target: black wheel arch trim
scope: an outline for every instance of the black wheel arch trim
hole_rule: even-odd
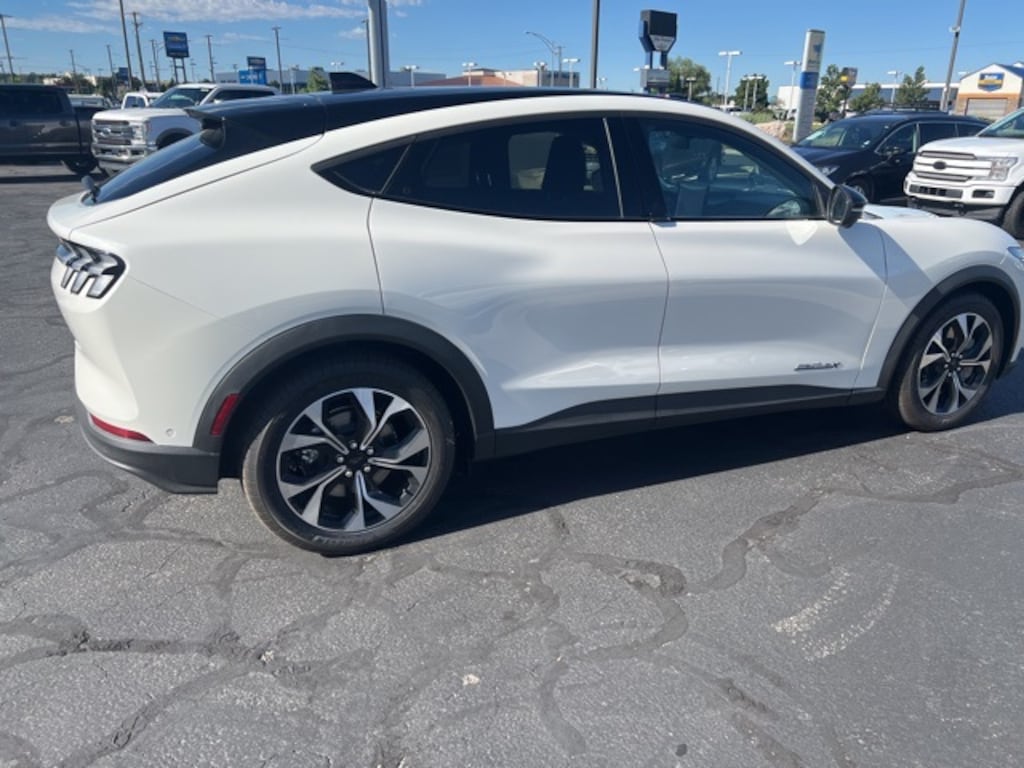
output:
[[[964,289],[994,285],[1008,297],[1012,307],[1012,314],[1004,328],[1004,355],[997,377],[1001,377],[1010,370],[1009,360],[1018,343],[1019,322],[1021,315],[1020,299],[1011,279],[995,266],[978,265],[967,268],[948,277],[932,288],[918,303],[910,313],[896,335],[882,367],[878,383],[880,388],[888,390],[907,345],[920,325],[937,306],[954,294]]]
[[[494,420],[489,398],[480,374],[463,352],[440,334],[414,322],[389,316],[367,314],[320,318],[289,329],[265,341],[242,357],[221,379],[206,402],[197,425],[193,443],[197,449],[220,452],[225,439],[235,425],[232,417],[219,436],[212,436],[211,430],[221,405],[227,396],[237,393],[240,397],[235,415],[246,405],[246,399],[256,388],[288,363],[318,350],[346,344],[385,344],[428,359],[452,380],[462,398],[471,422],[474,458],[489,458],[494,452]]]

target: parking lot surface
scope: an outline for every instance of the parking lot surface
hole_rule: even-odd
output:
[[[430,523],[400,546],[365,556],[329,559],[291,548],[264,530],[245,505],[236,482],[224,481],[217,496],[171,496],[105,464],[85,447],[73,414],[73,346],[50,293],[48,278],[55,243],[44,222],[48,204],[79,187],[63,167],[0,168],[0,736],[0,766],[356,766],[677,767],[809,768],[1010,766],[1024,756],[1024,599],[1020,588],[1024,546],[1024,365],[998,384],[975,422],[953,433],[921,434],[900,431],[875,408],[790,414],[638,435],[485,464],[457,480]]]

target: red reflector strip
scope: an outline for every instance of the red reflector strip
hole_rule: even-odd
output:
[[[98,428],[103,431],[122,438],[144,442],[152,442],[148,437],[138,432],[130,430],[110,424],[98,418],[94,415],[90,414],[91,422]]]
[[[239,400],[239,393],[234,393],[227,396],[222,403],[217,413],[210,430],[211,436],[218,437],[222,435],[233,412]]]

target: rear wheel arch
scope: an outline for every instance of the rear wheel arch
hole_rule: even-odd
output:
[[[1005,328],[1000,370],[997,377],[1005,370],[1016,344],[1021,308],[1010,279],[994,267],[976,266],[950,276],[929,291],[918,303],[901,326],[887,354],[879,379],[879,388],[888,390],[907,348],[921,324],[941,304],[959,295],[970,293],[977,293],[990,300],[998,309]]]
[[[206,403],[198,423],[193,443],[196,448],[221,452],[221,477],[237,476],[253,418],[268,394],[295,370],[302,370],[326,359],[368,353],[391,358],[417,369],[437,388],[447,403],[455,423],[458,457],[463,461],[493,455],[494,429],[489,397],[479,373],[466,356],[452,343],[435,332],[408,321],[378,316],[351,316],[322,319],[288,330],[265,342],[244,357],[223,377]],[[239,402],[221,437],[211,436],[211,429],[221,404],[232,393],[239,393]]]
[[[1003,228],[1014,237],[1020,239],[1024,238],[1024,184],[1017,189],[1004,215]]]

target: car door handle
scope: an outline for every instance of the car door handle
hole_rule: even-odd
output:
[[[20,121],[11,119],[9,122],[9,126],[12,127],[17,127],[20,125]]]
[[[62,120],[59,122],[59,126],[66,127],[72,124],[69,120]]]

